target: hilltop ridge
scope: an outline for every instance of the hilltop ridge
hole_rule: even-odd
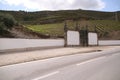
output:
[[[84,10],[78,9],[80,10],[68,10],[52,11],[38,11],[34,12],[20,11],[8,11],[0,10],[1,13],[5,13],[13,15],[17,21],[18,20],[20,23],[25,24],[43,24],[54,23],[63,22],[65,20],[84,20],[82,19],[91,20],[115,20],[116,18],[116,12],[117,14],[118,20],[120,20],[120,11],[114,12],[106,12],[98,11]]]

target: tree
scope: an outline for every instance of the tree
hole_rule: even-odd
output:
[[[9,34],[9,31],[8,30],[12,28],[16,23],[16,21],[12,15],[8,14],[6,14],[0,13],[0,36],[4,35]]]
[[[12,15],[8,14],[4,14],[0,13],[0,30],[4,30],[11,29],[16,23],[16,21]]]

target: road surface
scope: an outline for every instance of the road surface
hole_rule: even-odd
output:
[[[23,52],[17,53],[19,52],[13,53],[1,53],[0,56],[0,67],[3,66],[15,64],[27,62],[38,60],[46,59],[56,57],[71,55],[78,54],[82,54],[92,52],[94,52],[98,50],[103,50],[101,51],[109,49],[117,48],[119,47],[120,49],[120,46],[96,46],[94,47],[72,47],[58,48],[53,49],[41,50],[31,51]]]
[[[95,52],[84,54],[79,54],[66,56],[54,58],[42,60],[30,62],[18,64],[6,66],[0,67],[0,80],[120,80],[120,52],[119,48],[117,49],[107,51]]]

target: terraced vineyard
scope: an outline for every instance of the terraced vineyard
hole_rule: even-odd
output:
[[[114,35],[113,36],[119,37],[116,39],[120,39],[119,35],[118,33],[120,32],[120,22],[115,21],[111,20],[90,20],[88,21],[77,21],[79,29],[81,29],[87,25],[89,30],[89,31],[93,31],[96,25],[97,28],[96,29],[99,34],[100,39],[101,38],[110,37],[111,34],[116,32],[118,31],[119,32],[115,34],[117,35],[112,34]],[[27,28],[35,32],[36,32],[46,35],[50,35],[52,37],[63,37],[64,33],[64,22],[60,23],[50,24],[36,25],[26,25]],[[76,22],[74,21],[67,21],[67,25],[70,30],[75,30],[76,24]]]

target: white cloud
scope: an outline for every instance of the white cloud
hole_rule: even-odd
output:
[[[105,7],[105,3],[103,2],[101,1],[103,0],[2,0],[2,3],[10,5],[19,6],[23,6],[27,9],[38,10],[62,10],[65,9],[63,10],[68,9],[88,9],[95,10],[99,10]]]

